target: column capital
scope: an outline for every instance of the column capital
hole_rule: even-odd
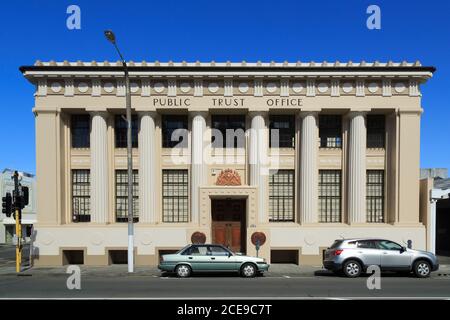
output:
[[[356,117],[357,116],[363,116],[365,117],[367,113],[371,111],[371,109],[360,109],[356,110],[350,110],[346,115],[347,117],[352,118]]]
[[[298,113],[301,118],[303,118],[307,116],[311,115],[315,117],[317,117],[321,109],[313,109],[309,110],[302,110]]]
[[[250,117],[261,116],[263,117],[267,115],[268,113],[268,111],[249,111],[248,114]]]
[[[137,111],[138,116],[141,117],[147,115],[153,117],[151,118],[155,118],[156,117],[158,113],[156,111],[152,110],[147,110],[149,111]]]
[[[100,116],[106,119],[107,118],[108,118],[110,113],[108,111],[104,110],[90,110],[86,109],[86,110],[90,115],[91,117],[96,116]]]
[[[190,118],[194,118],[196,116],[201,116],[205,118],[206,119],[208,115],[208,111],[189,111],[188,114]]]

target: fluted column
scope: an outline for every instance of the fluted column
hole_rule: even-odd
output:
[[[318,126],[317,122],[318,112],[301,112],[300,116],[302,117],[300,144],[300,167],[299,200],[299,204],[301,223],[303,224],[314,223],[318,222],[318,168],[317,164],[318,160]]]
[[[108,166],[107,116],[108,116],[106,112],[91,112],[91,128],[90,139],[91,161],[90,177],[91,181],[91,221],[97,223],[105,223],[108,221],[109,207],[109,189]]]
[[[268,150],[267,139],[267,129],[263,112],[250,112],[251,122],[251,127],[249,141],[249,180],[251,186],[257,186],[258,200],[258,220],[260,223],[264,223],[268,221],[267,192],[267,154]]]
[[[156,189],[156,158],[155,154],[156,150],[155,131],[155,112],[141,112],[140,117],[139,144],[139,206],[140,210],[139,215],[139,221],[143,223],[155,223],[156,219],[156,211],[155,206],[157,190]]]
[[[196,112],[192,114],[191,160],[191,212],[192,222],[199,223],[199,212],[200,208],[199,204],[200,196],[200,187],[206,185],[207,181],[207,167],[204,158],[204,136],[206,128],[206,112]]]
[[[349,223],[362,223],[366,222],[366,129],[365,112],[351,112],[349,117],[350,121],[349,151],[348,162],[348,201]]]

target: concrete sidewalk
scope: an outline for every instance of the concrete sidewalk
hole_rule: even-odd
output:
[[[127,270],[127,265],[112,265],[108,266],[80,266],[82,275],[87,275],[97,277],[132,277],[141,276],[154,277],[167,276],[159,271],[156,266],[141,266],[135,267],[135,271],[133,274],[129,274]],[[300,266],[292,264],[271,264],[269,271],[265,275],[265,277],[303,277],[326,276],[332,275],[332,273],[320,266]],[[51,267],[39,267],[29,268],[25,266],[20,275],[27,276],[53,275],[56,276],[67,276],[67,266]],[[440,265],[440,269],[436,272],[431,273],[433,277],[438,276],[450,276],[450,265]],[[0,269],[0,276],[12,275],[16,275],[15,268],[12,266],[5,266]],[[392,273],[392,277],[397,274]]]

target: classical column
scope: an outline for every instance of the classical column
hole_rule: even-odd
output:
[[[156,211],[155,206],[157,190],[156,189],[156,159],[155,154],[156,150],[155,133],[155,112],[140,112],[139,149],[139,206],[140,210],[139,215],[139,221],[143,223],[155,223],[156,219]]]
[[[366,223],[366,135],[365,112],[350,112],[349,118],[350,120],[350,124],[348,166],[348,203],[349,223]]]
[[[299,204],[301,223],[303,224],[314,223],[318,222],[318,168],[317,164],[318,160],[318,124],[317,122],[318,112],[301,112],[300,116],[302,117],[300,144],[300,167],[299,200]]]
[[[91,181],[91,221],[97,223],[105,223],[108,221],[109,207],[109,193],[108,162],[107,116],[108,116],[107,112],[91,112],[91,128],[90,139],[91,161],[90,177]]]
[[[199,204],[200,196],[200,187],[207,184],[207,166],[204,160],[204,136],[206,128],[206,112],[196,112],[192,114],[191,160],[191,212],[192,222],[199,223],[199,212],[200,208]]]
[[[267,151],[268,153],[267,137],[266,133],[267,129],[263,112],[250,112],[251,122],[251,127],[249,141],[249,180],[251,186],[257,186],[258,194],[258,220],[260,223],[264,223],[268,221],[267,191]]]

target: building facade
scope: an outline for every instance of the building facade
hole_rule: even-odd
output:
[[[22,211],[22,216],[23,236],[27,242],[30,240],[32,233],[32,228],[36,220],[36,200],[35,196],[36,184],[36,180],[34,175],[26,172],[19,172],[20,185],[27,186],[29,190],[29,203]],[[4,214],[0,212],[0,244],[12,244],[15,233],[15,216],[8,217]],[[14,182],[12,178],[15,170],[5,169],[0,174],[0,193],[1,197],[5,196],[7,192],[13,194],[14,186]]]
[[[261,242],[258,254],[273,262],[293,262],[301,264],[320,264],[322,251],[336,239],[363,236],[385,237],[423,250],[427,247],[426,230],[419,212],[419,170],[421,99],[420,86],[431,77],[435,69],[415,63],[338,63],[245,63],[172,63],[130,63],[133,127],[134,204],[136,261],[138,265],[157,265],[160,254],[176,250],[193,241],[222,243],[237,251],[256,255],[255,238]],[[36,242],[39,254],[34,261],[40,265],[57,265],[76,262],[92,265],[104,265],[117,262],[127,246],[127,199],[125,98],[126,88],[120,63],[38,62],[33,66],[20,67],[21,72],[36,87],[34,112],[36,119],[36,167],[38,180]]]

